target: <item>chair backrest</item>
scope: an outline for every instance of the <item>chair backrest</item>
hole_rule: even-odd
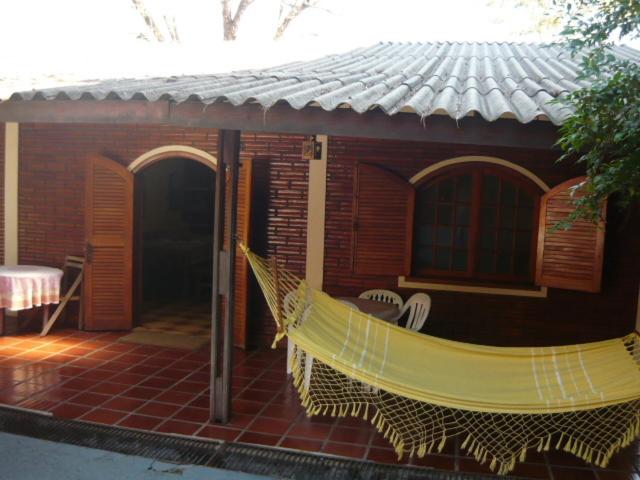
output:
[[[405,304],[401,312],[399,317],[402,317],[408,311],[409,313],[405,328],[416,331],[420,331],[424,324],[429,314],[431,306],[431,300],[430,296],[424,293],[416,293],[409,298]]]
[[[392,291],[383,289],[373,289],[362,292],[359,296],[359,298],[367,299],[387,303],[396,304],[400,310],[402,308],[404,303],[401,297],[396,293]]]
[[[294,312],[297,292],[292,290],[285,295],[283,302],[283,309],[285,315],[290,315]]]
[[[83,257],[75,256],[70,256],[70,255],[65,257],[64,265],[63,266],[63,270],[69,269],[71,268],[81,270],[83,270],[84,266],[84,259]]]
[[[67,255],[62,268],[63,272],[62,284],[61,286],[63,295],[67,290],[71,285],[79,276],[83,274],[85,257]],[[77,295],[70,299],[75,301],[79,300],[80,290]]]

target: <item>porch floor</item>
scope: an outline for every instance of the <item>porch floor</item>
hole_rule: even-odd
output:
[[[192,351],[120,343],[116,340],[127,333],[92,333],[64,330],[42,338],[34,334],[0,338],[0,403],[51,412],[54,416],[152,431],[290,448],[390,463],[398,462],[395,453],[369,423],[355,418],[307,417],[301,407],[297,395],[285,373],[285,351],[279,350],[235,351],[233,395],[233,418],[227,426],[208,424],[209,353],[207,349]],[[609,480],[618,479],[640,479],[636,466],[640,466],[637,446],[633,445],[616,456],[607,470],[595,469],[570,455],[557,453],[539,454],[531,450],[526,463],[518,466],[513,475],[533,478]],[[464,455],[456,442],[450,442],[442,454],[401,462],[459,472],[489,472],[487,467]]]

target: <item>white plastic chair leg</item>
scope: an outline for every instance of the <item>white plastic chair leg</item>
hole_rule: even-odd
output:
[[[307,353],[306,355],[305,362],[304,381],[303,379],[304,391],[308,391],[310,387],[311,376],[314,357]]]
[[[291,340],[287,338],[287,347],[286,368],[286,372],[289,376],[292,372],[292,364],[291,366],[292,358],[293,354],[294,344]]]

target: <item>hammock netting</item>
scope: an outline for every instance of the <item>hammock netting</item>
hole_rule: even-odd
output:
[[[320,291],[313,289],[286,269],[278,266],[275,258],[264,259],[242,246],[277,324],[277,334],[274,345],[285,336],[294,344],[292,359],[293,380],[308,415],[356,416],[370,421],[394,447],[398,455],[420,456],[443,449],[447,441],[458,436],[464,450],[499,474],[506,474],[526,458],[528,449],[567,451],[592,464],[605,468],[613,455],[635,439],[640,429],[640,340],[635,333],[622,338],[580,345],[525,348],[490,347],[446,340],[410,331],[350,308]]]

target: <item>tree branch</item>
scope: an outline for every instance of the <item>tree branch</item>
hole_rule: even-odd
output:
[[[286,14],[283,16],[285,1],[281,1],[280,13],[281,21],[277,28],[274,36],[274,40],[280,39],[291,23],[295,19],[304,11],[309,8],[315,7],[319,0],[297,0],[292,3],[289,3],[289,8]]]
[[[164,15],[163,19],[172,41],[180,43],[180,38],[178,32],[176,22],[174,16],[168,16]]]
[[[238,24],[244,12],[254,1],[255,0],[241,0],[238,6],[235,14],[233,19],[234,23]]]
[[[165,38],[152,16],[148,11],[144,3],[144,0],[131,0],[136,10],[142,17],[149,29],[153,35],[156,41],[160,42],[164,42]]]
[[[255,0],[240,0],[237,8],[235,14],[231,14],[230,0],[221,0],[224,38],[225,41],[234,40],[237,38],[237,32],[240,21],[245,11]]]

